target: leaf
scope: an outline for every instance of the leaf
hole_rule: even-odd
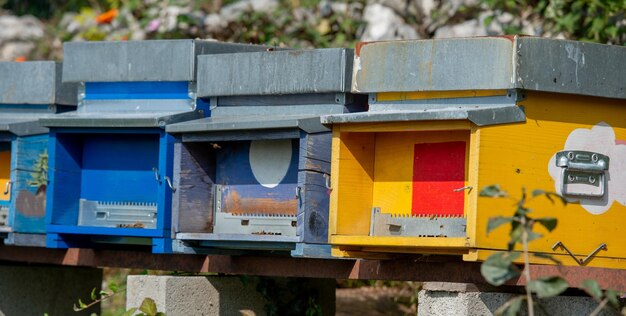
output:
[[[108,287],[113,293],[117,293],[119,289],[117,284],[115,283],[110,283],[108,286]]]
[[[619,306],[620,306],[618,297],[619,293],[617,291],[610,289],[608,290],[606,290],[605,295],[606,293],[606,297],[611,305],[615,308],[619,308]]]
[[[516,252],[511,253],[501,252],[490,256],[481,266],[481,273],[486,280],[486,281],[495,286],[498,286],[503,284],[509,280],[520,275],[520,271],[518,267],[512,264],[513,260],[519,257],[520,254]]]
[[[487,233],[488,235],[491,231],[504,224],[509,223],[513,221],[513,217],[508,217],[496,216],[498,217],[493,217],[489,218],[488,224],[487,227]]]
[[[515,243],[522,243],[522,238],[525,227],[520,224],[516,224],[512,229],[509,235],[510,235],[509,247],[510,247],[509,251],[513,249],[511,248],[514,247]]]
[[[527,236],[527,241],[529,242],[533,241],[542,237],[542,235],[538,233],[532,231],[528,231]]]
[[[566,290],[570,285],[562,278],[558,276],[552,276],[550,277],[545,277],[530,281],[527,286],[532,292],[536,293],[539,298],[546,298],[556,296],[560,294]]]
[[[535,220],[535,221],[543,226],[550,232],[551,232],[556,228],[557,224],[557,218],[547,217],[543,217],[545,218],[540,218]]]
[[[143,312],[149,316],[156,316],[157,312],[157,308],[155,303],[153,299],[149,298],[145,298],[142,303],[139,309],[139,310]]]
[[[526,299],[524,296],[516,296],[508,301],[503,305],[496,310],[495,313],[496,316],[504,315],[509,316],[517,316],[519,313],[522,306],[523,301]]]
[[[133,308],[131,308],[125,311],[122,315],[123,316],[133,316],[137,310],[137,308],[135,307]]]
[[[96,300],[97,299],[96,294],[96,288],[94,287],[91,292],[91,298],[92,300]]]
[[[595,299],[599,301],[601,300],[603,295],[602,290],[599,285],[597,281],[591,279],[587,279],[582,282],[582,286],[585,291],[591,296]]]
[[[549,260],[553,262],[557,265],[562,265],[562,262],[559,260],[548,254],[542,253],[533,253],[533,256],[540,258]]]
[[[506,192],[505,192],[501,190],[499,185],[495,184],[497,185],[490,185],[485,187],[480,191],[479,196],[488,197],[505,197],[507,196]]]

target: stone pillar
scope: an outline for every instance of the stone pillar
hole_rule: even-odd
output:
[[[187,315],[265,315],[267,309],[284,307],[286,303],[291,303],[290,296],[295,292],[288,287],[296,283],[299,289],[305,288],[314,290],[317,304],[322,311],[324,315],[334,315],[335,301],[335,280],[305,279],[267,278],[228,276],[171,276],[149,275],[134,275],[127,278],[127,308],[138,307],[145,298],[150,298],[154,300],[159,312],[163,312],[169,316]],[[272,302],[272,298],[279,296],[280,302]]]
[[[95,287],[97,292],[101,290],[102,278],[102,270],[97,268],[50,266],[22,266],[0,265],[0,316],[27,315],[81,315],[100,314],[100,305],[98,304],[81,313],[73,312],[73,306],[80,298],[84,302],[90,302],[91,291]]]
[[[523,294],[523,292],[515,293],[496,292],[505,290],[488,286],[478,286],[471,284],[448,283],[438,282],[428,282],[423,284],[423,288],[418,294],[418,316],[441,316],[493,315],[497,309],[515,295]],[[597,307],[597,303],[591,298],[587,296],[559,296],[553,298],[537,300],[544,309],[547,315],[561,316],[578,315],[588,315]],[[605,310],[599,315],[612,315],[609,311]],[[515,290],[524,290],[520,287]]]

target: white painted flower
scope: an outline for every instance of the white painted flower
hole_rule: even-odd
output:
[[[588,151],[602,154],[609,157],[609,170],[605,172],[606,180],[606,191],[603,198],[566,197],[569,202],[579,202],[581,206],[591,214],[598,215],[605,213],[612,205],[615,201],[626,206],[626,146],[623,141],[616,140],[615,133],[612,127],[605,122],[601,122],[590,129],[576,129],[570,133],[565,143],[563,150],[571,150]],[[555,189],[557,193],[561,194],[561,176],[562,168],[557,166],[555,162],[556,158],[556,152],[549,161],[548,170],[555,183]]]

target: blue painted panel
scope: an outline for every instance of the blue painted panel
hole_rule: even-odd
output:
[[[85,83],[85,100],[118,100],[141,99],[189,99],[188,92],[188,81],[182,82],[89,82]]]
[[[47,151],[48,143],[48,134],[23,137],[17,137],[13,143],[12,160],[12,199],[10,211],[11,225],[14,232],[23,233],[45,233],[45,219],[46,194],[48,183],[48,155]]]
[[[216,183],[223,185],[222,202],[222,212],[245,213],[296,214],[297,207],[296,200],[296,194],[298,167],[298,157],[299,147],[297,139],[293,139],[291,160],[286,175],[278,185],[272,188],[263,186],[258,182],[253,173],[250,163],[250,141],[220,143],[221,149],[217,150],[216,161],[217,165],[216,172]]]
[[[125,237],[150,237],[153,253],[171,252],[170,228],[171,224],[171,190],[164,180],[165,175],[172,179],[174,137],[159,128],[145,129],[100,129],[52,128],[50,135],[50,179],[55,182],[48,187],[47,223],[48,247],[63,247],[79,240],[89,241],[96,236],[103,236],[104,240],[110,237],[121,241]],[[77,226],[80,198],[99,201],[142,202],[157,203],[157,229]],[[153,168],[158,168],[158,182]],[[88,243],[88,247],[94,246]]]
[[[170,237],[164,235],[163,231],[156,229],[134,228],[124,228],[102,227],[76,226],[72,225],[55,225],[47,227],[47,233],[70,234],[99,235],[122,236],[145,237]]]
[[[83,140],[82,178],[81,197],[93,201],[145,202],[157,202],[158,183],[155,178],[153,168],[158,168],[159,148],[158,135],[143,134],[139,135],[125,135],[91,134]]]

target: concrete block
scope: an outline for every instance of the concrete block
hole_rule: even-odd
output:
[[[42,315],[46,313],[51,316],[56,315],[89,315],[93,313],[100,314],[100,305],[98,304],[81,313],[73,312],[73,306],[79,298],[84,302],[90,302],[90,294],[94,286],[99,292],[102,282],[102,269],[93,268],[45,266],[16,266],[0,265],[0,316],[27,315]]]
[[[158,311],[165,313],[169,316],[184,315],[265,315],[265,307],[269,302],[257,290],[260,278],[247,278],[247,282],[243,283],[242,278],[235,276],[161,276],[155,275],[136,275],[127,277],[127,308],[138,307],[146,297],[152,298],[156,303]],[[305,279],[302,283],[317,290],[324,315],[333,315],[335,306],[335,280]],[[281,293],[289,293],[289,289],[284,287],[289,283],[286,278],[272,278],[272,284],[279,288]]]
[[[519,294],[496,292],[486,292],[481,289],[482,287],[469,284],[457,284],[436,282],[438,283],[425,283],[423,288],[418,294],[418,316],[458,316],[493,315],[498,308],[503,305],[511,298]],[[545,311],[535,310],[537,315],[551,315],[558,316],[581,315],[589,315],[598,305],[592,298],[584,296],[559,296],[553,298],[537,300]],[[613,315],[610,311],[605,310],[599,315]],[[491,286],[490,290],[495,289]]]

